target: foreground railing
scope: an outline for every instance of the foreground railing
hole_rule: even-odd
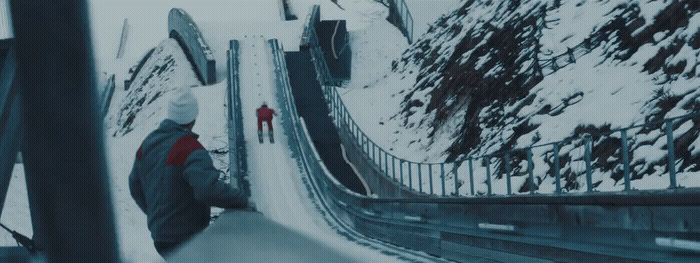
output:
[[[598,133],[590,132],[564,140],[478,156],[468,156],[453,162],[437,163],[413,162],[396,156],[380,147],[361,130],[356,122],[350,115],[336,88],[326,86],[323,91],[338,129],[353,136],[355,142],[383,175],[393,179],[402,185],[421,193],[445,196],[534,194],[552,193],[556,194],[581,192],[646,190],[684,187],[678,184],[678,164],[676,147],[678,136],[681,132],[696,128],[700,122],[700,113],[697,112],[681,116]],[[646,175],[639,171],[630,169],[632,164],[644,168],[653,165],[665,172]],[[688,172],[683,172],[683,177],[697,177],[697,180],[685,179],[694,188],[693,182],[700,180],[700,175],[686,165]],[[642,177],[656,176],[653,185],[645,185],[636,180]],[[643,137],[657,137],[652,146]],[[631,153],[637,153],[642,158],[632,159]],[[629,152],[633,143],[638,151]],[[610,180],[617,180],[604,186],[600,185]],[[652,157],[665,155],[663,159]],[[673,127],[677,127],[675,135]],[[643,157],[651,156],[648,160]],[[644,133],[635,133],[640,130]]]

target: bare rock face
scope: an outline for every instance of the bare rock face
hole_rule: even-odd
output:
[[[577,61],[597,61],[591,68],[628,67],[640,78],[649,79],[649,84],[637,91],[651,94],[648,100],[641,102],[635,112],[641,112],[636,124],[668,118],[669,111],[680,115],[700,110],[700,92],[698,88],[698,71],[700,48],[700,1],[565,1],[514,0],[508,1],[487,1],[467,0],[462,7],[441,18],[392,66],[395,72],[403,73],[418,69],[417,80],[412,90],[405,95],[401,116],[406,119],[416,113],[414,108],[424,108],[426,118],[420,123],[433,129],[430,136],[457,117],[462,119],[448,150],[448,162],[470,154],[478,155],[533,145],[540,141],[540,126],[545,122],[555,122],[575,105],[590,102],[593,91],[573,91],[561,95],[555,104],[538,91],[551,89],[553,79],[561,78],[565,71],[581,68]],[[700,170],[700,151],[693,152],[700,133],[700,118],[695,118],[676,140],[676,155],[683,159],[680,169],[688,172]],[[595,142],[593,152],[597,167],[617,181],[622,177],[622,171],[616,170],[620,163],[619,152],[619,140],[594,136]],[[571,135],[555,139],[562,140],[579,136],[584,133],[597,134],[635,123],[581,124],[566,131]],[[648,160],[631,163],[632,179],[669,170],[663,160]],[[660,126],[634,131],[648,136],[632,142],[630,152],[632,158],[637,150],[654,143],[664,135],[658,132]],[[585,85],[572,80],[568,83],[556,83],[562,87]],[[566,189],[579,188],[573,179],[566,182]],[[576,177],[570,169],[563,172],[563,179]],[[560,156],[567,162],[576,159],[563,151]],[[430,96],[414,96],[416,92],[429,90]],[[514,155],[514,163],[518,163],[526,157]],[[518,190],[527,192],[531,186],[524,185]],[[636,88],[622,85],[620,89]]]

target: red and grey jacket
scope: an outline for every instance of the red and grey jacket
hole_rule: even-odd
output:
[[[257,109],[256,112],[258,119],[263,120],[272,120],[273,116],[275,113],[275,111],[271,109],[266,106],[262,106],[262,107]]]
[[[197,140],[198,136],[171,120],[165,119],[157,129],[147,136],[136,154],[136,158],[129,179],[129,185],[132,196],[138,205],[148,218],[148,227],[154,241],[165,242],[178,242],[187,239],[208,226],[210,219],[210,206],[214,206],[226,208],[239,208],[247,206],[247,200],[244,194],[218,179],[220,172],[213,165],[212,159],[204,148]]]

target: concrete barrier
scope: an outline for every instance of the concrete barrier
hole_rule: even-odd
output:
[[[402,185],[392,178],[385,176],[378,166],[374,164],[362,150],[360,145],[348,131],[339,131],[338,134],[348,159],[358,171],[370,188],[372,193],[380,197],[414,197],[427,196],[427,194],[422,194]]]
[[[169,37],[176,39],[182,48],[188,59],[192,64],[199,79],[204,84],[211,84],[216,83],[216,72],[215,61],[212,52],[198,28],[196,24],[188,14],[183,9],[175,8],[170,11],[168,18],[168,25]]]

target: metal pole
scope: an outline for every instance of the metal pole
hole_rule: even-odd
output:
[[[392,175],[394,176],[392,176],[394,180],[396,180],[395,165],[395,158],[392,154]]]
[[[511,173],[510,175],[511,170],[510,161],[510,152],[507,152],[505,155],[504,162],[505,160],[506,177],[507,189],[507,195],[511,195],[512,194],[511,177]]]
[[[469,168],[470,182],[470,191],[472,196],[475,195],[474,183],[473,172],[472,160],[471,157],[468,160],[469,164]]]
[[[421,193],[423,192],[422,187],[422,167],[421,163],[418,163],[418,175],[419,189],[419,193]]]
[[[668,155],[668,164],[670,175],[670,188],[673,189],[677,188],[676,176],[675,157],[675,148],[673,134],[673,124],[671,120],[667,120],[666,123],[667,145]]]
[[[400,171],[399,173],[400,177],[400,181],[401,185],[405,185],[402,183],[404,182],[403,177],[403,162],[405,161],[401,160],[399,161]]]
[[[631,188],[630,184],[629,165],[629,153],[627,135],[627,130],[621,130],[622,155],[623,161],[623,173],[624,177],[625,191],[629,191]]]
[[[587,192],[592,192],[593,188],[592,183],[592,175],[591,162],[592,142],[592,138],[590,134],[586,134],[585,133],[584,138],[585,157],[586,171]]]
[[[375,162],[376,160],[375,152],[376,150],[376,144],[370,141],[370,142],[372,145],[372,161]]]
[[[485,158],[484,156],[486,163],[486,168],[487,186],[488,188],[487,195],[492,195],[492,189],[490,173],[490,156],[486,156]]]
[[[433,164],[429,164],[428,166],[429,180],[430,191],[430,195],[432,195],[434,194],[433,187],[433,175],[432,168]]]
[[[455,185],[455,192],[456,196],[459,196],[459,192],[458,177],[458,162],[454,162],[453,165],[453,169]]]
[[[560,165],[559,154],[559,145],[556,143],[553,144],[554,162],[554,171],[555,177],[556,193],[559,194],[561,193],[561,177],[559,169]]]
[[[409,186],[410,189],[413,189],[412,184],[412,171],[411,162],[407,162],[408,170]]]
[[[530,194],[534,194],[535,192],[534,178],[533,169],[532,152],[532,148],[528,148],[527,150],[528,168],[529,178],[530,190]]]
[[[35,237],[39,238],[37,246],[45,252],[46,260],[50,262],[119,262],[108,175],[105,160],[101,114],[96,104],[96,83],[87,5],[86,1],[26,1],[10,0],[17,51],[17,79],[21,92],[23,118],[26,125],[23,153],[30,207]]]
[[[444,196],[446,195],[445,184],[445,178],[444,163],[442,163],[440,164],[441,168],[441,175],[442,189],[442,196]]]

